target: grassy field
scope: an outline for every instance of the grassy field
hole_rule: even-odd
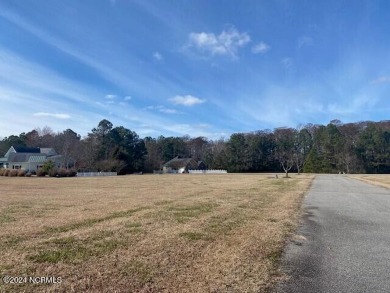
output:
[[[379,186],[390,188],[390,178],[388,174],[359,174],[357,175],[350,175],[351,178],[359,179],[360,180],[364,182],[365,182]]]
[[[310,186],[313,176],[303,175],[276,179],[270,175],[248,174],[224,174],[220,175],[152,175],[97,178],[14,178],[0,177],[0,275],[41,277],[46,276],[61,277],[61,284],[33,284],[22,279],[22,284],[5,284],[0,280],[0,291],[13,292],[177,292],[265,292],[281,277],[278,271],[278,261],[286,238],[294,229],[299,213],[299,207],[304,193]]]

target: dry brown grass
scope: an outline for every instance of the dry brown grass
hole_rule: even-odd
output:
[[[0,291],[29,292],[45,291],[70,292],[265,292],[278,277],[277,264],[286,238],[295,226],[302,197],[312,181],[313,176],[301,175],[286,179],[275,179],[268,175],[223,174],[219,175],[153,175],[93,178],[0,178],[1,191],[0,200],[0,275],[23,276],[54,276],[62,278],[62,283],[47,285],[5,285],[0,280]]]
[[[351,178],[353,178],[375,185],[384,187],[390,189],[390,176],[387,174],[358,174],[356,175],[350,175]]]

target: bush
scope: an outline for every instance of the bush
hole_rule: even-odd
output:
[[[59,178],[60,177],[67,177],[67,170],[63,168],[60,168],[58,171]]]
[[[73,177],[77,175],[77,174],[76,170],[72,169],[66,170],[68,169],[62,168],[58,168],[60,169],[54,168],[49,172],[49,176],[52,177]]]
[[[48,172],[48,175],[51,177],[59,177],[58,172],[59,171],[55,168],[51,168]]]
[[[67,176],[70,177],[75,177],[77,175],[77,171],[74,169],[71,169],[67,170]]]
[[[50,159],[49,161],[45,162],[41,169],[45,172],[46,175],[50,175],[50,173],[51,171],[56,169],[54,162],[53,163]]]
[[[36,175],[40,177],[43,177],[47,175],[45,171],[41,168],[37,170]]]
[[[3,176],[5,171],[5,169],[4,168],[0,168],[0,176]]]
[[[10,170],[9,169],[5,169],[4,174],[3,172],[3,176],[8,176],[10,172]]]
[[[25,177],[31,177],[32,176],[32,172],[27,172],[25,175]]]
[[[19,170],[17,174],[18,177],[24,177],[26,174],[27,173],[23,170]]]
[[[18,170],[10,170],[10,171],[8,175],[10,177],[16,177],[18,174]]]

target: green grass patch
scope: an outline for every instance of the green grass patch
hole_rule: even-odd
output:
[[[192,241],[203,240],[207,240],[210,238],[205,234],[197,232],[184,232],[179,234],[180,237],[183,237],[187,239]]]
[[[24,212],[32,208],[32,205],[22,204],[20,205],[14,205],[7,207],[7,213],[11,213],[12,214]]]
[[[76,264],[88,259],[93,256],[100,256],[110,252],[118,248],[126,245],[126,237],[115,237],[115,233],[111,231],[101,231],[85,239],[79,239],[74,236],[54,239],[44,242],[38,249],[39,253],[32,254],[27,256],[28,260],[38,263],[57,263],[61,262],[68,263],[72,263]]]
[[[1,248],[12,248],[14,247],[23,241],[27,240],[26,239],[25,237],[17,236],[6,236],[5,238],[1,240],[0,245]]]
[[[154,275],[154,271],[151,267],[140,261],[136,260],[130,262],[123,266],[122,270],[122,274],[126,277],[130,278],[131,279],[140,285],[144,285],[152,281]]]
[[[196,218],[205,213],[209,213],[210,212],[217,206],[216,204],[208,203],[197,203],[199,204],[187,205],[168,207],[167,211],[174,216],[179,223],[182,223],[187,221],[191,218]]]
[[[126,229],[127,232],[134,233],[141,232],[142,230],[142,225],[138,222],[129,222],[124,225]]]
[[[1,214],[0,215],[0,224],[1,224],[12,222],[17,220],[13,217],[7,214],[3,213]]]
[[[116,212],[104,217],[100,218],[87,219],[82,221],[62,226],[56,227],[49,227],[44,231],[51,233],[61,233],[79,229],[89,227],[91,227],[96,224],[106,221],[118,218],[127,217],[129,217],[133,215],[137,212],[145,209],[147,208],[140,208],[123,211]]]
[[[205,229],[206,233],[217,234],[227,234],[231,231],[245,224],[246,220],[246,216],[238,211],[239,210],[236,210],[229,213],[217,216],[212,216],[209,221]]]
[[[124,241],[117,239],[109,239],[99,242],[95,243],[93,246],[93,255],[101,255],[112,251],[124,245],[125,243]]]
[[[160,200],[162,201],[158,201],[153,204],[157,206],[163,205],[165,205],[169,204],[173,202],[173,200]]]
[[[82,261],[86,259],[92,255],[91,249],[89,249],[78,240],[73,237],[66,237],[52,240],[46,244],[52,246],[51,248],[44,249],[36,254],[28,256],[27,259],[37,263],[46,263],[44,262],[53,263],[65,262],[68,263],[77,263]]]

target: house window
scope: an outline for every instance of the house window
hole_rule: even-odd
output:
[[[13,169],[21,169],[21,165],[13,165]]]

